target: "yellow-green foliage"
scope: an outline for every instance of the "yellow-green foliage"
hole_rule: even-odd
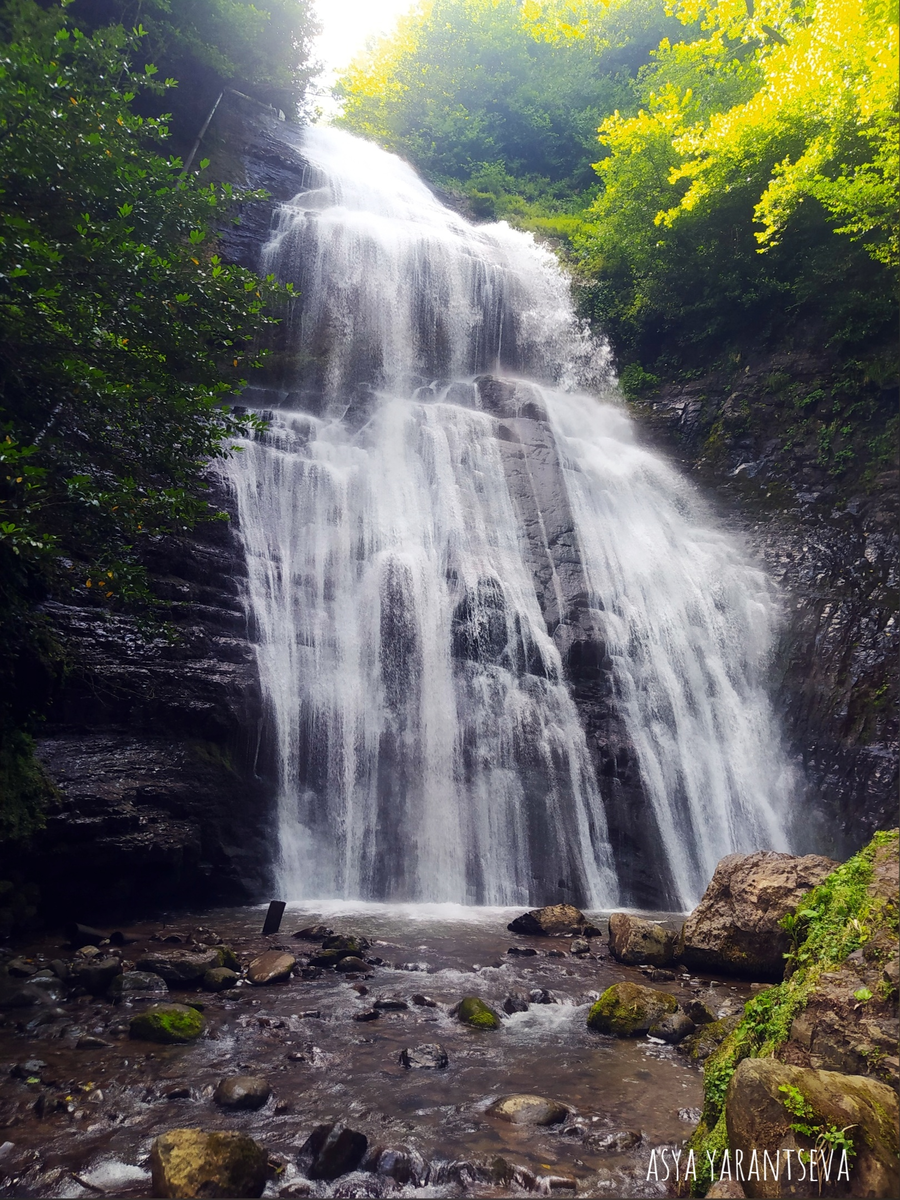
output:
[[[770,1057],[790,1036],[792,1022],[806,1004],[820,976],[843,962],[851,953],[871,939],[878,930],[887,929],[896,937],[898,930],[898,902],[871,895],[868,890],[877,850],[897,843],[898,831],[878,832],[865,848],[838,868],[806,896],[797,912],[782,922],[795,940],[788,964],[794,970],[782,984],[760,993],[746,1004],[741,1023],[706,1062],[704,1078],[704,1101],[701,1120],[689,1144],[697,1153],[698,1177],[693,1195],[703,1195],[711,1180],[702,1176],[702,1164],[707,1162],[705,1151],[725,1148],[724,1102],[730,1080],[740,1062],[747,1057]]]

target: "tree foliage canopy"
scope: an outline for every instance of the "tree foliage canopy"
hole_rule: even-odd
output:
[[[167,154],[168,127],[164,117],[139,115],[138,105],[161,108],[175,85],[148,62],[143,34],[111,25],[86,36],[58,5],[44,10],[31,0],[20,0],[3,8],[5,41],[0,44],[0,617],[4,640],[0,673],[0,784],[25,796],[37,795],[23,727],[38,706],[35,683],[46,657],[32,605],[49,593],[101,607],[144,603],[148,596],[141,566],[141,544],[154,535],[181,530],[217,513],[208,506],[204,479],[210,460],[228,453],[234,437],[252,423],[234,414],[228,402],[257,360],[257,340],[278,285],[227,263],[216,252],[217,231],[230,220],[239,193],[184,172],[180,159]],[[0,833],[8,816],[11,829],[28,830],[30,800],[18,817],[0,795]]]

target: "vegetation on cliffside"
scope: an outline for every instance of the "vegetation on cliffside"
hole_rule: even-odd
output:
[[[149,539],[215,516],[205,500],[204,473],[249,423],[225,405],[257,360],[257,338],[277,285],[224,262],[216,252],[217,230],[230,219],[238,194],[207,181],[168,152],[170,130],[163,111],[178,94],[177,79],[164,78],[150,59],[148,43],[174,61],[217,58],[220,80],[235,77],[234,58],[249,72],[268,44],[256,27],[271,17],[272,61],[256,76],[261,92],[302,83],[298,54],[308,22],[308,5],[292,5],[301,29],[283,48],[287,3],[254,6],[205,0],[182,6],[176,28],[168,3],[145,4],[138,15],[154,17],[155,39],[117,24],[79,30],[68,5],[43,8],[30,0],[16,0],[0,8],[0,464],[0,696],[0,836],[23,837],[39,825],[44,786],[32,757],[30,737],[66,655],[35,608],[48,594],[106,608],[146,601],[140,546]],[[128,18],[133,5],[112,3],[82,6],[94,20]]]
[[[665,383],[739,368],[761,350],[812,349],[823,359],[820,386],[794,393],[791,379],[781,381],[793,439],[817,438],[830,473],[870,482],[893,454],[898,233],[895,193],[898,168],[897,7],[893,0],[756,0],[527,0],[435,0],[420,7],[352,68],[338,86],[345,101],[344,124],[401,153],[443,187],[459,191],[477,217],[501,217],[557,240],[574,270],[583,311],[612,340],[624,389],[637,398]]]
[[[725,1125],[725,1100],[731,1078],[743,1058],[776,1056],[791,1038],[793,1022],[809,1004],[823,975],[836,970],[858,949],[880,969],[897,958],[898,910],[896,896],[872,886],[876,857],[896,863],[898,835],[897,830],[878,833],[864,849],[843,864],[807,895],[800,908],[781,922],[792,936],[793,944],[784,982],[757,995],[746,1004],[742,1021],[705,1063],[702,1119],[688,1146],[696,1152],[699,1173],[691,1194],[704,1195],[710,1181],[708,1152],[720,1156],[729,1141]],[[896,989],[885,974],[874,991],[864,986],[855,991],[856,1009],[861,1011],[869,1001],[896,999]],[[869,1072],[877,1074],[877,1055],[867,1064]]]

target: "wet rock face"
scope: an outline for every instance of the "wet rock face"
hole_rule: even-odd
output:
[[[836,1152],[825,1194],[832,1196],[894,1196],[900,1193],[900,1168],[898,1164],[898,1097],[892,1089],[870,1078],[787,1066],[770,1059],[745,1059],[739,1066],[728,1088],[725,1110],[729,1144],[733,1153],[741,1148],[748,1161],[754,1149],[761,1157],[765,1151],[812,1150],[818,1140],[791,1127],[800,1123],[813,1131],[846,1130],[856,1152],[849,1162],[849,1181],[837,1179],[841,1151]],[[745,1181],[745,1194],[752,1197],[777,1197],[785,1194],[782,1184],[770,1178]],[[790,1195],[814,1197],[823,1194],[819,1182],[808,1180],[791,1188]]]
[[[786,621],[772,676],[788,742],[802,763],[806,793],[796,798],[795,845],[844,857],[860,848],[874,833],[895,823],[898,753],[896,694],[897,621],[895,596],[900,548],[896,465],[890,465],[863,486],[832,477],[833,462],[823,456],[815,438],[796,438],[796,410],[789,395],[820,395],[823,412],[831,402],[822,382],[842,366],[813,329],[809,344],[774,353],[757,349],[735,366],[686,383],[671,383],[641,402],[637,416],[652,441],[677,454],[687,469],[713,492],[787,594]],[[896,385],[871,397],[887,423],[896,411]]]
[[[197,1129],[176,1129],[163,1134],[154,1141],[151,1151],[153,1196],[183,1200],[198,1200],[202,1198],[259,1197],[265,1188],[267,1169],[266,1151],[247,1135],[236,1132],[221,1132],[207,1133]]]
[[[657,966],[664,966],[674,961],[675,936],[654,923],[623,913],[612,913],[609,919],[609,943],[611,955],[619,961],[630,965],[645,964]]]
[[[784,955],[790,950],[790,937],[779,925],[783,917],[793,912],[804,895],[819,883],[840,864],[830,859],[815,855],[799,857],[769,851],[746,855],[730,855],[721,860],[700,903],[684,924],[677,951],[679,959],[693,969],[723,972],[751,978],[780,980],[784,973]]]
[[[151,588],[163,600],[159,618],[170,623],[177,637],[143,636],[133,618],[51,602],[44,607],[73,664],[49,714],[37,752],[61,794],[25,865],[55,921],[64,913],[97,911],[163,902],[256,900],[266,890],[271,851],[272,788],[258,777],[266,772],[266,750],[258,744],[261,704],[257,667],[240,596],[245,567],[237,535],[228,523],[216,522],[198,527],[188,538],[157,540],[145,553]],[[209,498],[213,507],[230,508],[230,499],[212,477]]]

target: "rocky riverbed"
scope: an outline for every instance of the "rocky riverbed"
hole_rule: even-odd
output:
[[[660,1039],[605,1036],[588,1028],[587,1013],[603,991],[618,982],[663,988],[708,1021],[734,1016],[759,984],[686,971],[624,965],[609,957],[604,915],[591,913],[595,936],[531,936],[507,931],[513,910],[335,905],[287,912],[279,934],[263,938],[261,908],[223,909],[133,925],[105,945],[76,946],[57,935],[6,951],[0,1018],[0,1195],[52,1197],[150,1195],[150,1151],[154,1139],[171,1129],[235,1130],[251,1135],[268,1153],[266,1194],[316,1196],[581,1194],[642,1196],[664,1194],[664,1184],[646,1179],[651,1149],[682,1144],[697,1122],[702,1084],[699,1057]],[[337,1123],[361,1138],[335,1135],[348,1152],[317,1171],[314,1131]],[[500,1016],[498,1030],[461,1022],[456,1006],[472,995]],[[681,921],[665,914],[646,914],[674,933]],[[147,1039],[170,1034],[191,1039],[170,1044]],[[160,1003],[186,1006],[167,1019]],[[327,930],[355,941],[335,945]]]

